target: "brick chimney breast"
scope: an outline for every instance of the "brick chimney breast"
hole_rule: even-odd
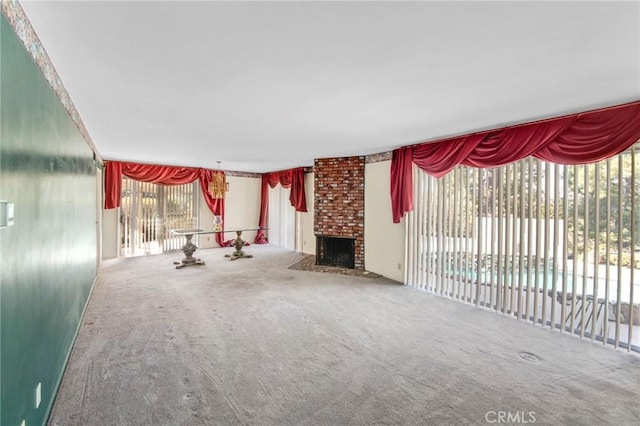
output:
[[[335,237],[347,237],[355,239],[355,269],[364,269],[364,178],[365,156],[360,156],[351,157],[316,159],[314,163],[315,180],[314,184],[314,231],[316,236]]]

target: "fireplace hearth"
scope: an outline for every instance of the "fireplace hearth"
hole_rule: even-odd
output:
[[[318,265],[342,267],[351,269],[355,269],[355,238],[344,237],[324,236],[316,235],[316,264]]]

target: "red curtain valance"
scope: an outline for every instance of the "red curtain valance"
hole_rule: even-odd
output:
[[[484,168],[501,166],[531,156],[550,162],[573,165],[595,162],[614,156],[624,151],[640,139],[640,100],[632,103],[520,125],[401,148],[393,151],[391,170],[391,194],[393,221],[398,224],[402,216],[413,208],[412,162],[429,174],[436,177],[442,177],[459,164]]]
[[[268,187],[275,188],[279,183],[285,188],[291,188],[290,195],[290,202],[297,212],[307,212],[305,191],[304,186],[304,169],[301,167],[282,171],[267,173],[262,175],[261,198],[259,225],[260,228],[266,228],[268,217]],[[257,234],[254,242],[258,244],[266,244],[268,241],[264,234],[264,230],[260,229]]]
[[[215,215],[221,215],[224,223],[224,199],[215,199],[211,197],[208,187],[215,173],[223,173],[225,172],[199,168],[178,167],[170,166],[150,165],[126,162],[108,161],[105,168],[105,209],[119,208],[121,199],[121,184],[123,175],[135,180],[165,185],[178,185],[187,184],[199,179],[201,191],[209,209]],[[217,233],[215,239],[220,246],[225,246],[222,233]]]

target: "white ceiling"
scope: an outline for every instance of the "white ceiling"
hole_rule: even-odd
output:
[[[419,142],[617,104],[640,99],[640,2],[332,2],[216,2],[118,1],[98,2],[26,1],[21,2],[78,110],[101,155],[106,159],[162,164],[217,168],[218,159],[225,170],[265,172],[313,164],[314,158],[371,154]]]

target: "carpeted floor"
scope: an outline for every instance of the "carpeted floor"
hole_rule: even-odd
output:
[[[362,425],[398,424],[443,425],[530,423],[545,425],[636,425],[640,416],[640,357],[611,349],[408,288],[382,278],[369,278],[287,269],[305,256],[267,245],[245,249],[256,257],[231,262],[223,257],[230,249],[199,250],[197,254],[208,264],[176,270],[171,262],[181,259],[181,253],[109,261],[103,264],[49,422],[54,425]]]

